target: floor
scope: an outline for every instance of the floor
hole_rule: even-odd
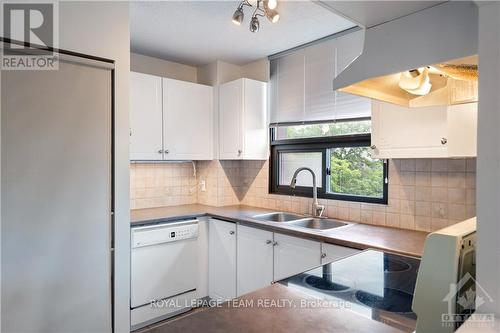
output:
[[[178,320],[205,310],[208,307],[198,307],[200,308],[195,308],[188,311],[179,315],[164,320],[157,323],[152,324],[137,330],[133,331],[133,333],[145,333],[160,332],[162,331],[162,327],[171,322]]]

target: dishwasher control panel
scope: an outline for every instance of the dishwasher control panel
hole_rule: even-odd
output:
[[[198,220],[188,220],[186,221],[178,221],[155,225],[132,228],[132,248],[147,246],[171,242],[196,238],[198,237]]]

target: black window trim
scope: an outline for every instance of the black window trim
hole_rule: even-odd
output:
[[[270,135],[271,140],[270,145],[269,180],[269,193],[273,194],[292,195],[312,198],[312,187],[304,187],[298,186],[294,189],[284,185],[279,185],[279,152],[322,152],[322,173],[321,177],[322,183],[322,187],[318,187],[318,198],[334,200],[349,201],[367,203],[388,204],[388,161],[384,159],[383,182],[383,197],[379,198],[363,196],[349,195],[328,193],[326,190],[328,176],[327,171],[327,161],[326,154],[328,149],[343,147],[369,147],[371,144],[371,134],[363,134],[349,135],[330,137],[321,137],[279,140],[274,140],[274,128],[270,128]]]

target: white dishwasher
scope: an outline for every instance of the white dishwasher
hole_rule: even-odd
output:
[[[198,256],[198,220],[192,219],[144,226],[133,227],[131,234],[132,249],[131,254],[131,328],[136,329],[190,309],[191,302],[196,299]]]

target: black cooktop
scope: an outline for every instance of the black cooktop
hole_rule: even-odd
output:
[[[416,323],[416,316],[411,309],[416,281],[420,260],[416,258],[382,252],[374,250],[367,250],[360,253],[297,275],[281,281],[280,283],[317,299],[327,301],[320,303],[324,306],[346,308],[360,314],[408,332],[414,332]]]

